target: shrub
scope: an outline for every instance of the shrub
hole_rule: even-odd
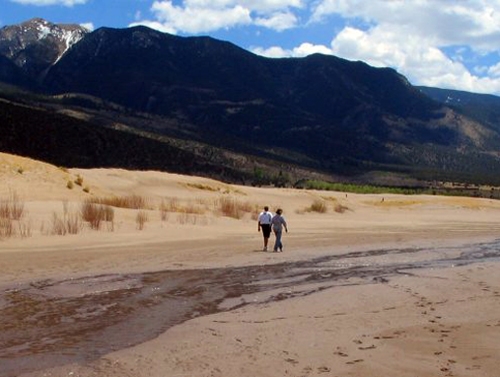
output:
[[[13,221],[9,218],[4,217],[0,217],[0,238],[9,238],[14,236],[15,234],[15,229],[13,223]]]
[[[19,235],[23,238],[32,237],[31,222],[26,223],[22,222],[18,222]]]
[[[206,184],[192,183],[187,183],[186,186],[188,187],[195,188],[201,190],[213,191],[215,192],[220,191],[220,188],[218,187],[214,187]]]
[[[9,206],[7,201],[1,200],[0,203],[0,219],[10,219],[10,206]]]
[[[166,216],[168,212],[189,213],[194,214],[204,214],[206,210],[207,203],[200,200],[191,201],[185,204],[181,204],[177,198],[169,198],[168,202],[162,201],[160,205],[160,212],[161,216],[165,215]]]
[[[162,203],[163,209],[168,212],[179,212],[181,207],[180,208],[179,200],[176,198],[169,198],[169,199],[168,203],[164,203],[162,200]]]
[[[337,213],[344,213],[347,209],[348,211],[348,207],[344,206],[339,203],[337,203],[334,207],[334,211]]]
[[[58,215],[54,212],[52,217],[51,226],[51,234],[56,235],[65,235],[67,232],[65,225],[63,220],[60,219]]]
[[[245,213],[250,213],[256,211],[256,207],[247,202],[243,203],[240,202],[235,199],[228,197],[224,197],[218,200],[218,207],[220,211],[224,216],[231,217],[237,219],[242,218]]]
[[[18,196],[14,191],[8,199],[4,199],[0,200],[0,218],[4,218],[14,220],[19,220],[23,217],[24,213],[24,202],[20,201]]]
[[[113,207],[135,209],[146,209],[151,207],[148,200],[142,196],[136,195],[128,195],[130,196],[114,197],[88,198],[92,203],[111,206]]]
[[[68,180],[66,186],[67,188],[71,190],[72,189],[74,188],[74,185],[72,181],[70,180]]]
[[[162,201],[159,208],[161,221],[166,221],[168,218],[168,208],[164,201],[162,199]]]
[[[83,177],[80,175],[79,174],[75,180],[75,184],[79,185],[77,186],[82,186],[83,182]]]
[[[145,211],[141,210],[137,212],[136,219],[137,229],[139,230],[143,230],[146,222],[148,221],[148,215]]]
[[[24,202],[20,200],[16,192],[11,192],[9,198],[0,200],[0,238],[9,238],[17,235],[16,227],[17,228],[21,237],[26,237],[31,236],[31,225],[21,222],[21,220],[25,214]],[[15,226],[17,221],[17,227]]]
[[[95,230],[99,230],[103,221],[110,222],[114,221],[114,213],[113,209],[106,205],[97,204],[92,202],[92,199],[87,199],[82,203],[81,210],[81,217],[84,221],[89,223],[90,227]]]
[[[80,217],[76,214],[69,214],[65,216],[64,221],[66,228],[68,234],[78,234],[81,229],[82,229],[82,225]]]
[[[325,202],[321,200],[315,200],[309,208],[310,213],[311,212],[326,213],[327,211],[327,206]]]

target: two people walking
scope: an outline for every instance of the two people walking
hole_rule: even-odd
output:
[[[269,210],[268,206],[265,206],[263,211],[259,214],[258,221],[258,231],[262,230],[264,241],[264,246],[263,251],[267,251],[268,243],[272,229],[275,235],[275,241],[273,249],[274,252],[283,251],[282,236],[283,228],[288,233],[287,224],[282,214],[283,213],[282,209],[277,209],[276,214],[273,216]]]

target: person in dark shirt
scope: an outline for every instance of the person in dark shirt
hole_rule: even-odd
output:
[[[271,223],[272,229],[276,237],[276,238],[273,250],[274,252],[278,252],[278,249],[281,253],[283,250],[282,237],[282,233],[283,227],[287,233],[288,232],[287,225],[286,221],[282,215],[282,209],[277,209],[276,213],[273,217],[271,221]]]

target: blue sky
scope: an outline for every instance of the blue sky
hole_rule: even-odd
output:
[[[141,24],[166,32],[183,36],[206,35],[228,41],[258,54],[270,57],[301,57],[317,52],[334,55],[351,60],[360,60],[377,67],[391,67],[407,77],[412,84],[439,87],[500,95],[500,0],[155,0],[0,0],[0,27],[22,22],[34,17],[41,17],[55,23],[79,23],[93,30],[103,26],[121,28]]]

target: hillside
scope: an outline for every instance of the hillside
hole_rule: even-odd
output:
[[[2,122],[3,134],[14,142],[2,142],[3,150],[55,161],[56,149],[49,151],[42,146],[51,144],[22,141],[31,133],[45,141],[35,120],[40,116],[47,131],[62,132],[55,124],[68,121],[60,113],[75,119],[81,132],[68,132],[60,143],[62,159],[75,166],[116,166],[207,174],[222,179],[242,182],[292,184],[296,180],[315,173],[332,180],[336,179],[379,182],[377,178],[386,173],[399,175],[401,184],[414,180],[447,180],[482,183],[499,183],[500,160],[496,152],[500,149],[500,130],[496,119],[485,119],[429,97],[392,69],[373,68],[366,64],[318,54],[296,59],[271,59],[260,57],[229,43],[206,37],[183,38],[143,27],[123,29],[103,28],[84,34],[42,72],[33,68],[47,63],[56,52],[57,43],[50,44],[24,34],[32,49],[19,50],[17,54],[28,54],[33,49],[29,67],[12,58],[15,68],[6,64],[3,80],[27,88],[38,87],[38,96],[0,92],[11,103],[3,106],[4,119],[15,118],[16,127]],[[31,109],[22,115],[17,104],[23,104]],[[39,44],[49,49],[46,55],[40,54]],[[40,20],[32,20],[27,26],[38,27]],[[0,40],[5,41],[5,27],[0,32]]]

